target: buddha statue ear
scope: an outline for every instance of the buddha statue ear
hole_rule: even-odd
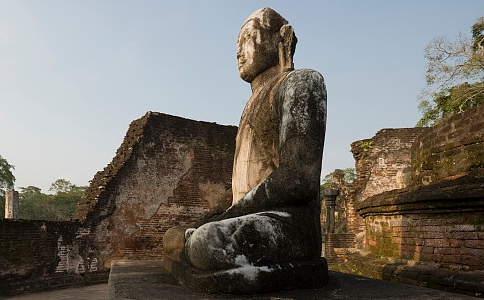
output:
[[[280,32],[281,41],[278,43],[279,63],[282,73],[283,72],[294,70],[293,57],[297,40],[292,26],[286,24],[281,27]]]

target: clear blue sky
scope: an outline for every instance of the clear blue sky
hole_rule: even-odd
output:
[[[243,108],[250,94],[250,86],[238,77],[235,55],[237,35],[244,20],[254,11],[265,6],[272,7],[287,19],[294,28],[299,41],[295,56],[295,68],[313,68],[324,75],[328,92],[328,119],[323,168],[325,174],[337,168],[354,167],[354,161],[350,152],[350,144],[354,141],[371,137],[382,128],[414,127],[420,115],[417,106],[417,96],[425,85],[425,70],[424,47],[435,37],[444,35],[453,38],[461,32],[470,36],[470,27],[484,12],[484,0],[344,1],[124,1],[0,0],[0,154],[15,166],[16,187],[37,186],[45,192],[56,179],[64,178],[78,185],[88,185],[88,181],[111,161],[124,136],[130,122],[150,110],[198,120],[237,125]]]

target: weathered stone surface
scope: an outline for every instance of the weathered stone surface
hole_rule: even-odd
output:
[[[7,190],[6,192],[5,190],[5,219],[18,219],[19,211],[19,195],[18,191],[11,190]]]
[[[453,300],[476,299],[472,297],[434,290],[418,286],[372,279],[359,276],[333,272],[329,272],[329,283],[321,289],[302,289],[290,291],[283,291],[254,295],[203,294],[193,292],[177,284],[166,270],[162,268],[160,261],[120,261],[113,264],[109,285],[109,299],[124,300],[136,300],[174,299],[178,300],[193,299],[203,299],[207,300],[226,299],[238,300],[249,299],[264,300],[291,299],[328,299],[351,300],[358,299],[363,300],[368,299],[411,299],[434,300]],[[472,278],[465,278],[460,285],[480,283]],[[365,264],[364,268],[369,267]]]
[[[76,222],[28,220],[15,220],[5,219],[0,221],[0,298],[11,295],[66,287],[72,285],[79,285],[103,282],[107,282],[108,273],[96,271],[96,262],[85,260],[79,255],[79,250],[86,249],[87,245],[85,238],[80,232],[80,224]]]
[[[187,230],[185,246],[178,259],[170,254],[168,265],[174,275],[186,286],[198,292],[257,293],[286,289],[322,287],[327,280],[327,268],[325,259],[321,257],[321,242],[319,186],[326,120],[326,92],[323,78],[318,72],[308,69],[294,70],[292,60],[296,39],[293,31],[285,19],[271,9],[265,8],[253,13],[244,24],[239,35],[237,57],[240,77],[250,83],[253,93],[243,112],[237,135],[232,179],[233,205],[221,214],[212,217],[199,227]]]

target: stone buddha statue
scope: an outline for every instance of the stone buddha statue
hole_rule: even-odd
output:
[[[169,255],[175,252],[169,240],[176,236],[172,231],[167,233],[164,240],[171,265],[171,271],[183,284],[196,291],[203,292],[244,293],[257,293],[288,289],[322,287],[327,279],[327,261],[321,257],[321,239],[319,190],[326,121],[326,91],[323,77],[316,71],[308,69],[294,70],[293,57],[297,40],[292,28],[284,18],[270,8],[263,8],[253,13],[243,25],[237,40],[237,58],[240,77],[251,84],[252,94],[245,107],[239,124],[233,168],[232,185],[233,198],[231,206],[220,214],[207,217],[194,228],[187,229],[183,235],[179,257],[174,259]]]

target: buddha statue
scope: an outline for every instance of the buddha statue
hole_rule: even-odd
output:
[[[244,23],[237,39],[237,63],[240,77],[251,85],[252,94],[246,105],[241,117],[237,135],[232,180],[232,205],[221,213],[208,215],[193,228],[172,230],[167,232],[164,243],[171,270],[181,283],[196,291],[251,294],[287,289],[316,288],[323,286],[327,278],[327,264],[321,253],[320,203],[319,190],[326,121],[326,91],[323,77],[316,71],[309,69],[294,70],[293,59],[297,40],[293,29],[283,17],[270,8],[263,8],[253,13]],[[173,247],[173,239],[178,239],[177,247]],[[173,253],[179,254],[175,259]]]

